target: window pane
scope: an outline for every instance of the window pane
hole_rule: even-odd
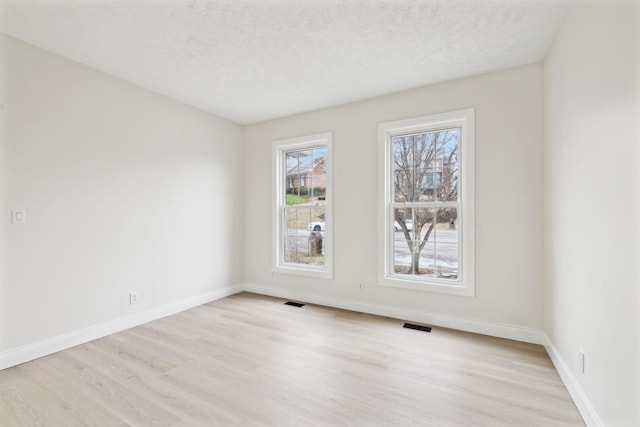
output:
[[[433,237],[434,245],[434,253],[433,257],[435,266],[435,271],[436,277],[447,279],[457,279],[459,268],[459,234],[456,226],[457,212],[455,208],[438,209],[437,220],[438,222],[435,228]]]
[[[437,199],[444,201],[458,201],[458,151],[459,129],[451,129],[438,133],[438,158],[437,163],[439,168],[438,171],[441,177],[441,182],[437,189]]]
[[[448,129],[411,135],[397,136],[392,138],[393,148],[393,168],[394,190],[393,198],[395,202],[457,201],[458,143],[459,129]]]
[[[414,187],[412,171],[414,146],[413,138],[410,136],[399,136],[393,138],[393,170],[395,183],[394,188],[394,201],[399,202],[412,201]]]
[[[424,255],[429,253],[428,246],[432,247],[430,253],[433,254],[433,247],[434,243],[431,237],[435,225],[433,225],[434,217],[434,209],[426,208],[399,208],[394,210],[394,237],[393,241],[394,259],[394,272],[399,274],[416,275],[425,275],[429,276],[434,274],[434,266],[433,255],[430,259]]]
[[[315,204],[320,200],[324,201],[324,197],[326,196],[326,148],[322,147],[313,149],[311,154],[312,158],[309,175],[309,182],[307,183],[308,193],[307,195],[310,202]]]
[[[420,201],[431,201],[435,200],[433,183],[438,170],[436,166],[437,154],[436,146],[437,138],[437,133],[429,132],[412,136],[414,143],[414,156],[413,171],[415,190],[414,197],[411,201],[417,202]]]
[[[325,210],[324,206],[315,206],[301,207],[290,207],[285,209],[284,217],[284,249],[283,260],[287,263],[294,263],[323,266],[324,264],[324,250]]]
[[[286,205],[295,205],[301,203],[299,192],[299,167],[298,152],[294,151],[285,153],[285,173],[286,171],[285,183]]]
[[[285,192],[287,196],[286,205],[294,205],[314,203],[320,198],[325,196],[326,192],[326,148],[313,148],[315,149],[287,151],[285,160],[286,164]]]
[[[394,172],[394,202],[406,202],[408,197],[408,192],[410,177],[410,173],[409,169],[396,169]]]
[[[436,209],[432,208],[396,208],[394,212],[393,264],[395,274],[417,275],[457,280],[459,262],[458,257],[459,236],[455,226],[457,218],[457,209],[453,208]]]

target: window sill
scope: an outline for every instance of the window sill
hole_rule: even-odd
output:
[[[438,281],[437,279],[426,281],[422,281],[406,279],[401,276],[388,276],[380,279],[378,285],[381,286],[405,289],[416,290],[426,292],[445,294],[458,296],[473,297],[475,296],[475,291],[474,287],[468,284],[458,282],[454,283],[448,283],[444,281]]]

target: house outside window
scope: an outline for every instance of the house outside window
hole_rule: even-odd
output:
[[[436,189],[436,190],[440,188],[442,184],[442,166],[439,171],[433,172],[428,172],[425,174],[423,184],[425,189]]]
[[[332,206],[331,161],[332,134],[329,132],[320,134],[273,141],[274,177],[274,188],[275,198],[273,239],[274,237],[273,271],[322,278],[332,278]]]
[[[474,296],[474,170],[474,109],[459,111],[379,124],[379,152],[381,173],[380,220],[381,243],[379,265],[379,283],[383,285],[468,296]]]

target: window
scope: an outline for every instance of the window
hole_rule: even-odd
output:
[[[380,284],[384,285],[469,296],[474,296],[474,179],[474,109],[459,111],[379,124],[379,141],[381,174],[380,227],[382,235],[380,253]]]
[[[320,134],[275,141],[273,143],[275,208],[274,213],[274,243],[273,270],[277,272],[298,274],[315,277],[332,278],[332,216],[331,159],[332,133]]]

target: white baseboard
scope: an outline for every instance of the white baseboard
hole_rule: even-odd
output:
[[[207,293],[171,303],[142,312],[109,321],[78,330],[67,333],[0,353],[0,370],[23,363],[78,345],[158,319],[237,293],[243,290],[238,286],[218,289]]]
[[[469,319],[434,313],[419,312],[386,305],[374,304],[351,299],[338,298],[315,294],[249,283],[244,283],[241,288],[245,291],[282,298],[360,312],[394,318],[431,325],[487,335],[502,338],[543,345],[544,341],[542,332],[537,329],[485,321]]]
[[[566,362],[547,335],[543,333],[544,346],[563,382],[588,427],[604,427],[604,424],[571,370],[569,368]]]

